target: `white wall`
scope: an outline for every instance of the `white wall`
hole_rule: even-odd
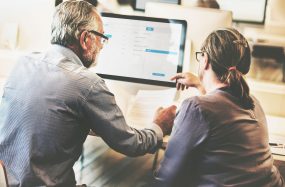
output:
[[[16,61],[19,54],[24,53],[28,51],[40,51],[44,50],[49,46],[50,40],[50,31],[52,16],[54,9],[54,1],[52,0],[0,0],[0,79],[2,80],[6,78]]]
[[[0,33],[4,34],[11,33],[9,38],[5,38],[14,41],[16,36],[16,41],[15,46],[11,49],[15,48],[19,50],[41,50],[47,47],[49,43],[50,37],[50,29],[52,17],[54,6],[54,1],[50,0],[16,0],[10,1],[0,0]]]

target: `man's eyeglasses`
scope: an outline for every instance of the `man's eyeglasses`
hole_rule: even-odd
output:
[[[199,63],[204,56],[205,54],[205,52],[197,52],[195,53],[196,57],[196,59]]]
[[[108,39],[110,39],[105,35],[94,30],[89,30],[87,31],[93,33],[93,34],[101,37],[101,40],[100,41],[102,45],[104,45],[108,43]]]

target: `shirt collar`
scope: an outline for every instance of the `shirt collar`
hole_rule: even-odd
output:
[[[76,54],[70,49],[66,47],[56,44],[52,44],[49,49],[47,53],[49,57],[57,58],[66,58],[70,61],[81,66],[83,66],[83,64],[82,62]]]

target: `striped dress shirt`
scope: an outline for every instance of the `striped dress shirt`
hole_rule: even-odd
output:
[[[20,58],[16,66],[11,73],[5,85],[0,108],[0,160],[3,160],[7,168],[9,182],[10,186],[30,187],[37,186],[59,186],[68,187],[76,184],[73,168],[74,164],[82,153],[82,147],[90,129],[97,133],[110,147],[119,152],[131,156],[136,156],[155,152],[162,140],[162,131],[157,125],[153,124],[148,129],[137,130],[128,126],[122,113],[115,101],[114,96],[108,89],[100,77],[83,66],[81,60],[70,49],[57,45],[53,45],[44,53],[34,53]]]

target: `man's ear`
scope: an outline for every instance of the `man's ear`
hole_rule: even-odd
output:
[[[82,49],[87,50],[88,46],[87,48],[87,43],[89,39],[88,36],[88,32],[87,31],[83,31],[80,35],[79,40],[80,46],[81,44]]]

